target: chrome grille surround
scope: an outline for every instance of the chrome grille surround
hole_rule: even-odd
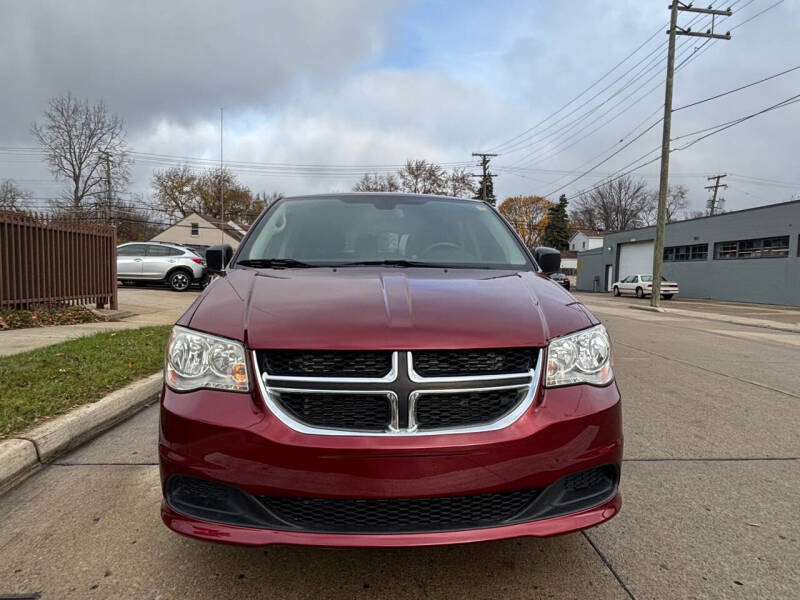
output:
[[[290,428],[303,434],[338,436],[413,436],[478,433],[498,430],[512,425],[532,406],[540,386],[543,358],[543,349],[534,349],[537,353],[536,365],[530,371],[521,373],[435,377],[421,377],[413,369],[413,351],[392,352],[392,370],[383,378],[351,377],[286,376],[271,375],[261,369],[256,349],[251,354],[259,389],[267,407],[273,415]],[[291,415],[280,405],[280,393],[300,393],[302,392],[324,394],[385,394],[391,403],[392,419],[383,432],[323,427],[301,422]],[[520,389],[520,399],[512,409],[493,421],[462,426],[420,430],[416,423],[415,406],[420,397],[426,394],[454,394],[499,390]],[[397,393],[402,379],[409,388],[406,393]]]

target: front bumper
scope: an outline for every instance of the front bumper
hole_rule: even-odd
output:
[[[163,390],[159,450],[163,487],[172,476],[184,476],[226,484],[254,497],[349,499],[413,499],[507,493],[522,490],[544,490],[568,475],[609,464],[619,472],[622,455],[621,406],[616,383],[601,388],[586,385],[540,390],[533,406],[511,426],[491,432],[420,436],[378,437],[309,435],[292,430],[267,411],[258,390],[251,395],[208,390],[186,393]],[[193,537],[236,544],[259,545],[275,543],[332,546],[420,546],[471,542],[521,536],[548,536],[583,529],[612,518],[619,510],[622,501],[616,487],[595,505],[571,512],[507,525],[448,531],[362,533],[300,530],[292,527],[243,526],[204,518],[173,507],[165,498],[161,517],[172,530]]]

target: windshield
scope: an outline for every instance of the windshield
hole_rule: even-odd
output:
[[[653,278],[652,275],[642,275],[641,278],[642,282],[652,282]],[[661,279],[663,281],[667,281],[667,279],[666,278],[662,276]]]
[[[443,266],[459,268],[530,269],[531,265],[519,243],[502,220],[486,205],[473,201],[392,196],[347,196],[343,197],[283,199],[257,225],[237,257],[237,263],[257,266],[344,266],[368,263],[404,266]]]

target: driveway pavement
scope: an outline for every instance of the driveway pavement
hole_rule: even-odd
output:
[[[157,325],[174,324],[201,292],[194,290],[188,290],[184,292],[175,292],[166,288],[152,286],[154,287],[120,287],[118,291],[118,310],[132,315],[124,318],[125,322],[146,325]]]
[[[442,548],[375,550],[335,550],[283,547],[247,549],[194,541],[169,532],[159,521],[160,494],[156,452],[158,409],[153,405],[120,426],[61,459],[0,498],[0,594],[41,592],[41,598],[464,598],[665,599],[680,598],[795,599],[800,588],[800,524],[797,501],[800,485],[800,350],[793,334],[597,303],[596,314],[604,320],[614,339],[614,367],[623,393],[626,442],[622,513],[610,522],[586,532],[547,539],[522,539]]]

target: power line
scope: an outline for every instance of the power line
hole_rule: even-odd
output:
[[[597,80],[555,111],[533,126],[519,134],[496,146],[490,149],[494,152],[532,131],[544,123],[581,97],[587,92],[607,77],[620,66],[633,56],[661,32],[662,26],[657,29],[649,38]]]
[[[642,100],[660,86],[659,83],[632,103],[627,106],[618,114],[571,144],[558,150],[542,156],[540,151],[539,156],[530,159],[525,165],[519,165],[523,168],[530,167],[540,163],[572,147],[581,141],[586,139],[623,114],[633,106]],[[777,2],[770,6],[731,28],[732,31],[760,16],[781,3]],[[676,67],[676,71],[689,62],[689,60],[695,59],[707,49],[702,49],[705,43],[700,50],[696,49],[689,57]],[[620,143],[633,133],[645,122],[653,115],[651,114],[632,130],[626,134],[615,144],[609,150],[609,151],[614,149]],[[598,157],[605,153],[599,153],[599,154],[582,164],[579,168],[594,161]],[[511,166],[519,164],[521,160],[508,166],[501,165],[500,170],[507,169]],[[745,8],[754,2],[754,0],[750,0],[741,7]],[[572,135],[576,135],[587,129],[586,126]],[[688,23],[690,25],[698,18],[696,17]],[[731,6],[732,9],[739,2],[734,2]],[[537,153],[533,152],[528,155],[530,157]],[[555,183],[562,177],[552,182]],[[616,106],[625,101],[619,102]],[[656,109],[655,113],[661,109]],[[606,111],[606,114],[611,111]]]
[[[627,81],[615,92],[598,105],[555,131],[538,140],[533,140],[534,136],[516,143],[510,147],[504,149],[504,155],[519,151],[534,144],[543,142],[546,138],[555,136],[559,133],[573,127],[590,116],[595,111],[610,101],[616,96],[627,89],[639,79],[656,68],[660,59],[664,53],[664,48],[658,47],[652,51],[635,65],[610,85],[575,109],[554,123],[538,134],[542,134],[554,125],[563,120],[596,98],[634,70],[638,66],[644,62],[654,54],[659,54],[651,60],[637,73]],[[613,106],[612,109],[621,104],[634,94],[630,94],[625,98]],[[516,164],[527,159],[531,154],[518,160]],[[698,16],[693,19],[690,24],[704,17]],[[643,83],[634,93],[644,86]],[[689,46],[688,42],[683,46]],[[647,81],[654,79],[650,77]]]
[[[636,99],[614,114],[608,119],[595,127],[596,121],[608,115],[636,94],[650,82],[658,77],[658,73],[654,73],[632,91],[599,115],[590,123],[574,131],[569,131],[590,117],[595,110],[612,99],[618,92],[596,107],[560,130],[560,134],[549,140],[544,138],[531,145],[541,145],[546,143],[550,145],[533,150],[509,165],[527,167],[534,166],[552,158],[590,137],[626,113],[634,106],[646,98],[661,86],[660,82],[649,89]],[[654,64],[647,70],[650,72],[657,68],[659,64]],[[631,84],[641,77],[638,76],[626,83]],[[595,128],[584,134],[590,127]],[[627,89],[625,85],[620,91]]]
[[[683,106],[673,110],[673,112],[698,105],[766,82],[796,70],[800,69],[800,65],[776,74],[727,91]],[[631,140],[604,159],[566,184],[545,195],[550,196],[585,176],[624,150],[631,145],[654,127],[663,121],[663,117],[657,120]],[[674,140],[693,135],[700,132],[694,132],[675,138],[671,138]],[[700,131],[706,131],[715,129],[727,123],[708,128]]]
[[[689,147],[702,140],[763,114],[781,108],[800,102],[800,94],[792,97],[765,108],[759,111],[744,116],[740,118],[717,127],[717,129],[685,145],[671,149],[670,153],[681,151]],[[647,165],[657,161],[659,157],[649,160],[623,172],[620,173],[629,166],[646,157],[655,150],[651,150],[630,163],[615,173],[613,177],[605,178],[600,183],[584,189],[572,195],[567,199],[573,199],[618,179],[630,174]],[[715,128],[706,128],[680,137],[686,137],[707,131]]]
[[[777,2],[763,10],[731,28],[731,31],[751,21],[781,3]],[[628,133],[623,136],[620,141],[615,144],[610,148],[606,151],[608,151],[615,149],[619,143],[620,143],[634,132],[645,122],[651,117],[653,113],[650,114],[650,115]],[[563,148],[561,151],[552,153],[548,156],[542,157],[535,159],[531,162],[527,163],[529,167],[541,162],[546,159],[551,157],[560,152],[568,148]],[[636,101],[624,109],[623,108],[623,112],[628,109],[634,104],[639,102],[650,93],[656,89],[655,86]],[[597,131],[610,121],[608,121],[576,142],[577,143],[583,139],[585,139]],[[585,165],[590,163],[600,156],[602,156],[605,152],[600,153],[588,161],[584,163],[578,168],[582,168]],[[702,49],[700,52],[696,51],[688,58],[691,59],[696,58],[700,54],[702,54]],[[742,8],[749,6],[755,0],[749,0]],[[785,73],[780,73],[765,79],[765,81],[780,75]],[[688,62],[688,60],[682,63],[676,67],[676,70]],[[752,84],[748,84],[748,86],[755,85],[762,82],[760,81],[758,82],[753,82]],[[735,90],[730,90],[725,94],[735,92],[733,91],[738,91],[739,87]],[[500,170],[507,169],[508,167],[501,166]],[[708,101],[714,98],[703,99],[704,101]],[[554,181],[554,183],[559,179],[563,179],[563,177]],[[576,144],[573,144],[568,147],[574,146]],[[689,108],[687,106],[680,108]],[[656,109],[655,113],[656,112],[661,109]],[[576,180],[573,180],[569,185]],[[734,3],[733,6],[738,3]],[[663,109],[663,103],[662,106]]]
[[[711,101],[728,95],[760,84],[797,70],[800,69],[800,65],[796,66],[778,73],[736,88],[729,90],[707,98],[684,105],[680,107],[673,109],[673,113],[678,111]]]

